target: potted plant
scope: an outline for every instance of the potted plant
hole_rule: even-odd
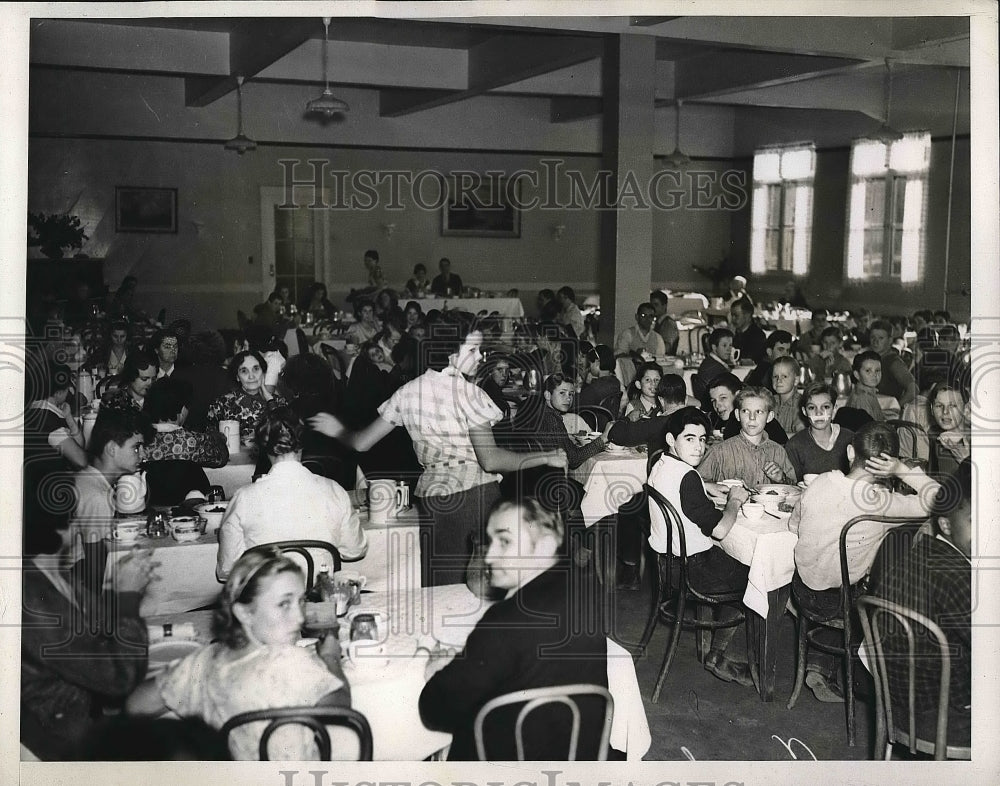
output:
[[[61,259],[64,255],[63,249],[81,249],[84,241],[88,239],[78,216],[60,215],[28,212],[28,247],[38,246],[44,255],[51,259]]]

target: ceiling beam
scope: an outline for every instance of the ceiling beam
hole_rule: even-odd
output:
[[[675,65],[675,96],[684,99],[724,95],[745,90],[802,81],[867,65],[864,61],[852,59],[744,51],[730,51],[723,57],[713,53],[680,60]]]
[[[500,34],[470,47],[468,53],[468,89],[460,91],[406,91],[386,90],[380,91],[380,115],[384,117],[398,117],[467,99],[495,89],[598,57],[601,53],[601,39],[597,37],[555,36]]]
[[[229,34],[229,74],[218,77],[189,77],[185,79],[185,104],[189,107],[202,107],[212,103],[235,89],[236,83],[232,76],[240,75],[251,78],[316,35],[319,22],[314,18],[291,19],[279,21],[258,18],[238,20]]]
[[[565,123],[603,115],[603,99],[599,97],[553,97],[550,101],[550,120],[554,123]]]

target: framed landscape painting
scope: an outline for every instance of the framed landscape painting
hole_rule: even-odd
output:
[[[471,187],[466,182],[461,189],[457,188],[455,179],[451,178],[448,182],[448,199],[442,210],[442,236],[509,238],[519,238],[521,233],[521,212],[515,205],[520,203],[519,194],[520,182],[511,183],[503,178],[484,179]]]
[[[159,233],[177,233],[177,189],[166,188],[133,187],[119,186],[116,189],[116,213],[115,228],[116,232]]]

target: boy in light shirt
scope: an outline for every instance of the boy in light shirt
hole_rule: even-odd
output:
[[[792,483],[796,481],[795,472],[783,447],[770,439],[765,431],[766,424],[774,419],[775,400],[773,394],[765,388],[747,386],[739,391],[734,402],[734,416],[740,424],[740,433],[713,446],[697,470],[704,480],[716,482],[726,479],[740,479],[751,489],[767,483]]]

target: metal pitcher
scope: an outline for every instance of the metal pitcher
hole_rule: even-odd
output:
[[[833,375],[832,383],[834,388],[839,396],[848,396],[852,388],[852,382],[850,374],[842,371]]]

